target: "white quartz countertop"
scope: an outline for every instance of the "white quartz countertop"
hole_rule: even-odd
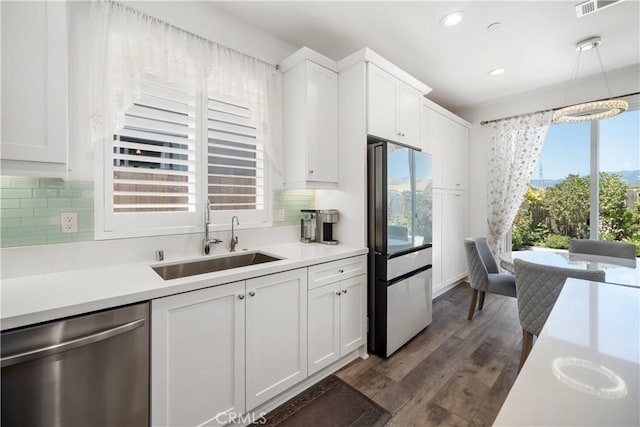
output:
[[[640,426],[640,289],[625,286],[572,279],[568,279],[543,329],[494,423],[499,426]]]
[[[164,281],[150,266],[175,263],[175,260],[165,263],[138,263],[115,265],[56,273],[20,277],[2,280],[0,294],[1,300],[0,325],[3,330],[127,304],[143,301],[198,289],[232,282],[364,254],[368,252],[367,248],[358,248],[341,245],[305,244],[298,242],[252,248],[252,250],[264,252],[284,259],[277,261]],[[190,260],[202,260],[206,257],[190,258]]]

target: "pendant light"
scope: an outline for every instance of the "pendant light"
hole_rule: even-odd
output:
[[[553,115],[553,122],[558,123],[573,123],[577,122],[598,120],[614,116],[628,110],[628,102],[618,99],[607,99],[600,101],[588,102],[574,105],[557,110]],[[598,48],[601,43],[601,37],[595,36],[578,42],[575,47],[578,53],[567,95],[568,99],[578,72],[582,52],[594,49],[597,54],[603,78],[608,92],[609,98],[611,98],[611,92]]]

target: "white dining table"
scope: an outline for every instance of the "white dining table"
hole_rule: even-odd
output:
[[[565,251],[535,250],[528,250],[526,251],[514,251],[503,254],[499,257],[501,267],[510,272],[514,272],[514,259],[520,259],[534,263],[566,268],[597,270],[601,270],[605,272],[605,282],[615,284],[636,287],[640,288],[640,268],[638,259],[628,259],[595,255],[572,253]]]
[[[495,421],[493,426],[640,426],[640,311],[640,289],[636,288],[570,278],[566,282],[534,346],[507,397]]]

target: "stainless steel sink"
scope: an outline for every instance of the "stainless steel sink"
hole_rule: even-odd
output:
[[[281,259],[261,252],[246,253],[187,262],[157,266],[151,268],[165,280],[168,280],[219,271],[253,265],[277,261]]]

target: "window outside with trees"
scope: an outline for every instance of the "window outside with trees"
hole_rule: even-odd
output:
[[[636,244],[640,257],[640,113],[637,94],[629,101],[630,107],[628,111],[617,116],[594,123],[588,122],[552,125],[521,208],[514,221],[512,232],[512,250],[522,250],[531,247],[543,247],[567,250],[570,238],[587,239],[597,234],[598,239],[623,241]],[[592,170],[598,174],[599,186],[597,204],[591,203],[590,195]],[[598,224],[591,224],[592,212],[597,209]],[[597,153],[597,159],[591,159],[591,153]]]

